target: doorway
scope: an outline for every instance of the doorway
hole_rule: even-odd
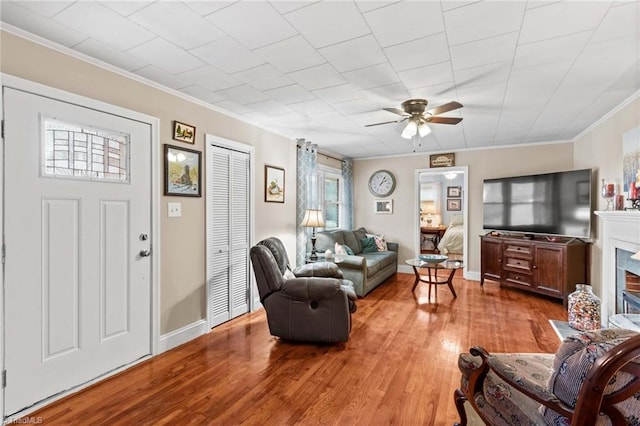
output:
[[[416,216],[414,221],[415,225],[415,252],[420,253],[435,253],[447,255],[451,258],[462,260],[467,266],[468,246],[468,222],[467,218],[468,210],[467,190],[468,186],[468,166],[463,166],[455,167],[422,169],[416,170]],[[465,279],[468,271],[464,268]]]

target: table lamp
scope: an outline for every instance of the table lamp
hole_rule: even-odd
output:
[[[311,239],[312,245],[312,250],[311,254],[309,258],[312,260],[316,260],[318,258],[315,245],[316,243],[316,236],[315,232],[317,227],[324,227],[325,225],[323,217],[321,210],[307,209],[305,212],[301,225],[305,227],[312,227],[312,235]]]

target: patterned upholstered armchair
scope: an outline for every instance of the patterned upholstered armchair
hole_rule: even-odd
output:
[[[314,263],[301,266],[292,271],[284,245],[278,238],[272,237],[259,242],[249,250],[262,305],[266,310],[268,324],[271,334],[291,341],[322,342],[347,342],[351,327],[351,313],[356,311],[356,295],[351,281],[344,280],[342,273],[335,264],[327,262]]]
[[[454,398],[461,420],[460,425],[466,425],[467,421],[464,405],[466,400],[488,425],[640,425],[640,334],[633,331],[620,329],[604,329],[566,337],[556,354],[490,354],[479,347],[473,347],[469,353],[460,354],[458,362],[462,374],[461,387],[455,391]]]

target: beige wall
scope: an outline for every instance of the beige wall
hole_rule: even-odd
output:
[[[596,210],[601,210],[605,208],[606,203],[600,196],[600,178],[609,181],[615,181],[618,185],[618,190],[622,191],[623,169],[623,153],[622,142],[623,134],[632,129],[640,126],[640,97],[636,99],[598,125],[574,143],[574,164],[576,168],[591,168],[595,170],[592,197],[596,200],[593,204]],[[602,244],[599,231],[600,224],[598,218],[594,215],[592,222],[595,233],[591,253],[592,257],[591,280],[595,293],[600,295],[602,286],[601,274]]]
[[[363,226],[374,232],[385,234],[389,241],[394,241],[400,243],[399,258],[401,263],[414,256],[416,236],[414,235],[416,215],[414,211],[417,193],[414,170],[428,168],[428,154],[365,160],[355,160],[354,165],[354,188],[355,222],[356,227]],[[482,187],[484,178],[488,178],[555,171],[568,170],[573,168],[573,147],[571,143],[559,143],[518,147],[456,152],[456,166],[468,166],[469,235],[468,271],[480,273],[480,242],[479,237],[482,233]],[[392,215],[374,214],[374,198],[368,190],[368,180],[372,173],[379,169],[386,169],[395,174],[397,182],[395,191],[391,196],[394,203],[394,211]],[[407,143],[399,139],[398,143]]]
[[[295,142],[138,82],[7,33],[0,32],[0,72],[15,76],[140,112],[160,119],[160,144],[170,143],[204,151],[204,134],[208,133],[250,145],[255,146],[255,237],[257,241],[267,236],[276,235],[282,238],[289,253],[295,253]],[[161,333],[166,333],[205,318],[205,198],[173,197],[161,196],[160,222],[162,247],[161,258]],[[286,169],[285,204],[264,203],[264,164],[279,166]],[[195,145],[182,144],[171,140],[172,120],[177,120],[197,126],[197,136]],[[167,218],[167,202],[182,202],[182,218]],[[159,155],[163,156],[163,148],[158,148]],[[188,251],[177,248],[189,247]]]

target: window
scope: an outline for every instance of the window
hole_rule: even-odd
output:
[[[319,177],[318,181],[320,184],[319,193],[320,197],[319,202],[324,214],[325,224],[325,229],[331,229],[340,228],[342,215],[342,196],[343,192],[341,172],[339,170],[327,167],[319,167],[318,172]]]
[[[129,146],[130,136],[126,134],[66,123],[48,118],[42,119],[44,141],[43,142],[42,168],[44,176],[62,177],[92,180],[105,180],[125,183],[129,182]]]

